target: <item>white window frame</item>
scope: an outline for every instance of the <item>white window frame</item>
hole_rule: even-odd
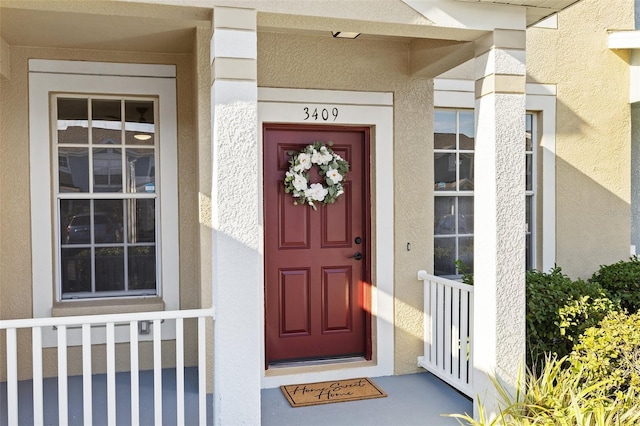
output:
[[[530,238],[531,244],[529,248],[529,259],[526,259],[526,263],[528,263],[529,269],[536,269],[537,263],[537,242],[536,233],[538,229],[537,213],[538,173],[538,147],[539,147],[537,126],[538,120],[538,114],[527,110],[526,115],[531,117],[531,135],[532,145],[531,150],[527,150],[525,145],[525,155],[531,156],[532,167],[531,174],[531,189],[525,189],[525,199],[528,203],[528,198],[531,197],[530,216],[531,223],[527,223],[525,232]]]
[[[526,83],[526,113],[534,113],[538,122],[535,127],[540,130],[537,136],[537,146],[534,151],[541,151],[536,160],[542,163],[540,168],[536,166],[536,172],[540,172],[536,178],[536,195],[537,199],[534,204],[542,203],[541,215],[536,212],[535,226],[531,231],[534,236],[534,268],[544,271],[552,269],[556,263],[556,183],[556,86],[551,84]],[[475,109],[475,82],[471,80],[434,79],[434,108]],[[541,253],[541,262],[538,261]]]
[[[465,108],[436,108],[436,111],[456,113],[455,134],[456,143],[453,149],[436,149],[434,146],[434,159],[436,154],[455,154],[456,188],[448,190],[436,190],[435,187],[439,183],[434,181],[434,209],[436,198],[444,197],[453,198],[455,201],[455,232],[450,234],[435,234],[434,228],[434,250],[435,248],[435,240],[444,239],[455,241],[455,253],[454,260],[462,260],[459,252],[460,246],[460,240],[464,238],[471,238],[475,241],[475,228],[473,233],[460,233],[460,227],[458,221],[460,214],[460,201],[465,198],[470,199],[475,203],[475,190],[460,190],[460,169],[461,163],[460,156],[464,154],[470,154],[474,156],[473,162],[475,166],[475,140],[473,149],[461,149],[460,144],[460,113],[469,113],[473,116],[473,110]],[[451,275],[442,275],[448,278],[458,278],[465,272],[473,272],[471,271],[461,271],[455,266],[455,273]],[[463,267],[470,267],[463,262]],[[434,270],[435,268],[435,257],[434,259]],[[475,128],[473,137],[475,138]]]
[[[179,284],[177,147],[176,72],[174,65],[124,64],[89,62],[40,60],[30,59],[29,64],[30,186],[33,302],[33,318],[50,317],[55,303],[71,306],[76,300],[61,301],[56,278],[54,210],[53,174],[58,172],[52,159],[52,146],[50,138],[51,122],[51,92],[78,93],[98,93],[108,95],[123,95],[159,97],[158,108],[159,123],[158,136],[160,140],[157,164],[157,179],[156,190],[160,192],[158,206],[158,230],[160,237],[156,247],[159,253],[158,295],[145,297],[161,298],[166,310],[179,309]],[[119,299],[145,299],[144,295],[129,297],[109,298],[116,312]],[[56,343],[43,336],[43,345]],[[81,300],[102,301],[107,299],[98,298]]]
[[[51,122],[53,126],[51,133],[52,164],[51,165],[53,184],[55,224],[62,224],[59,206],[61,200],[82,200],[91,202],[116,199],[121,201],[142,200],[153,200],[158,208],[154,208],[155,213],[154,224],[159,225],[160,192],[155,184],[152,193],[129,192],[124,189],[126,175],[125,164],[128,149],[135,149],[154,150],[154,164],[159,161],[159,138],[155,136],[153,145],[135,145],[125,142],[124,133],[132,123],[128,123],[119,130],[123,133],[122,142],[115,141],[111,138],[106,139],[113,142],[116,149],[121,150],[119,162],[122,185],[120,192],[96,192],[95,189],[104,186],[95,183],[94,178],[96,161],[92,150],[113,147],[109,145],[88,141],[83,145],[76,144],[59,143],[56,126],[58,121],[57,99],[80,99],[88,102],[89,113],[91,117],[91,105],[94,100],[108,100],[119,101],[122,108],[127,101],[144,101],[153,103],[154,123],[158,124],[158,118],[156,113],[158,108],[158,97],[125,96],[109,96],[102,94],[81,93],[83,94],[56,93],[51,95]],[[95,282],[95,275],[96,255],[92,255],[90,259],[94,273],[91,274],[92,288],[91,292],[70,293],[65,297],[62,290],[62,271],[58,267],[56,271],[57,293],[57,301],[68,300],[82,300],[102,298],[152,296],[158,296],[161,282],[160,265],[160,254],[157,248],[161,240],[159,230],[156,225],[154,242],[141,245],[154,247],[155,259],[155,285],[154,289],[136,290],[127,290],[129,278],[127,272],[127,252],[131,245],[123,242],[109,244],[121,247],[123,251],[125,289],[116,291],[98,292],[94,290]],[[68,167],[60,167],[58,149],[75,148],[87,148],[89,192],[74,193],[59,191],[59,174],[57,170],[68,170]],[[57,266],[62,264],[62,242],[61,227],[55,226],[56,258],[55,262]],[[99,249],[95,242],[89,242],[78,248]],[[95,120],[91,118],[88,124],[88,132],[90,139]],[[154,176],[154,181],[159,181],[161,177],[161,171],[159,167]],[[121,119],[125,120],[124,109]]]

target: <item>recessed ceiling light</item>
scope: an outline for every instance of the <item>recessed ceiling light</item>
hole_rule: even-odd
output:
[[[360,34],[361,33],[353,32],[335,31],[331,31],[332,35],[335,38],[340,38],[353,39],[357,38]]]

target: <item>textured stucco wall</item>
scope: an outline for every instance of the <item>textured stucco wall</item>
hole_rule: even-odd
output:
[[[178,148],[180,241],[180,308],[196,308],[201,306],[199,229],[198,224],[198,194],[193,190],[197,185],[198,143],[195,106],[194,61],[191,54],[171,55],[71,50],[14,47],[10,48],[11,58],[11,73],[9,79],[2,79],[0,106],[0,257],[3,261],[0,270],[0,319],[28,318],[32,315],[31,250],[29,187],[28,76],[28,58],[47,59],[172,64],[177,65],[178,111]],[[47,364],[48,360],[55,363],[55,352],[46,349],[44,356],[45,362],[45,374],[55,374],[55,364]],[[81,368],[77,351],[71,350],[69,363],[71,374],[79,373],[73,368]],[[30,337],[22,332],[19,336],[20,348],[30,347]],[[20,362],[20,377],[28,377],[31,366]],[[186,345],[195,345],[196,338],[191,329],[187,333]],[[4,357],[4,336],[0,335],[0,357]],[[187,354],[187,362],[192,363],[198,354]],[[210,306],[210,295],[203,305]],[[0,381],[5,373],[0,370]],[[101,371],[98,361],[96,372]],[[166,362],[170,361],[171,355],[167,355]],[[142,355],[140,359],[152,359]],[[51,249],[43,246],[42,251]]]
[[[628,55],[624,52],[616,52],[608,49],[607,29],[634,29],[634,0],[583,0],[560,13],[558,17],[558,29],[529,29],[527,33],[527,65],[529,82],[557,83],[556,202],[557,264],[570,276],[587,278],[602,264],[611,263],[628,257],[630,240],[630,108],[628,103],[629,83]]]
[[[433,229],[432,190],[429,184],[432,174],[432,85],[430,80],[411,78],[408,74],[408,43],[364,39],[346,40],[333,39],[329,36],[289,36],[282,34],[261,32],[258,36],[258,86],[263,87],[276,87],[376,91],[391,91],[394,95],[394,110],[395,248],[395,318],[396,326],[395,349],[395,371],[400,374],[416,371],[416,357],[423,354],[422,285],[416,279],[417,269],[431,268],[433,254],[431,241]],[[407,242],[411,242],[411,251],[406,250]],[[376,204],[385,200],[372,200]]]

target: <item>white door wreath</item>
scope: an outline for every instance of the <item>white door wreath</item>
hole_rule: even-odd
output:
[[[295,154],[291,152],[291,157],[289,161],[290,166],[284,179],[285,193],[291,193],[294,199],[294,204],[307,204],[317,211],[316,202],[327,204],[334,203],[338,197],[344,193],[342,184],[349,169],[349,163],[337,154],[323,142],[314,142]],[[324,178],[324,182],[310,183],[309,171],[313,166],[317,166],[319,175]],[[331,141],[327,145],[332,146]]]

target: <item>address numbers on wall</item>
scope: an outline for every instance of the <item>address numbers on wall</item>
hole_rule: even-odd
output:
[[[339,112],[338,107],[328,108],[323,108],[303,107],[303,121],[334,121],[338,118]]]

